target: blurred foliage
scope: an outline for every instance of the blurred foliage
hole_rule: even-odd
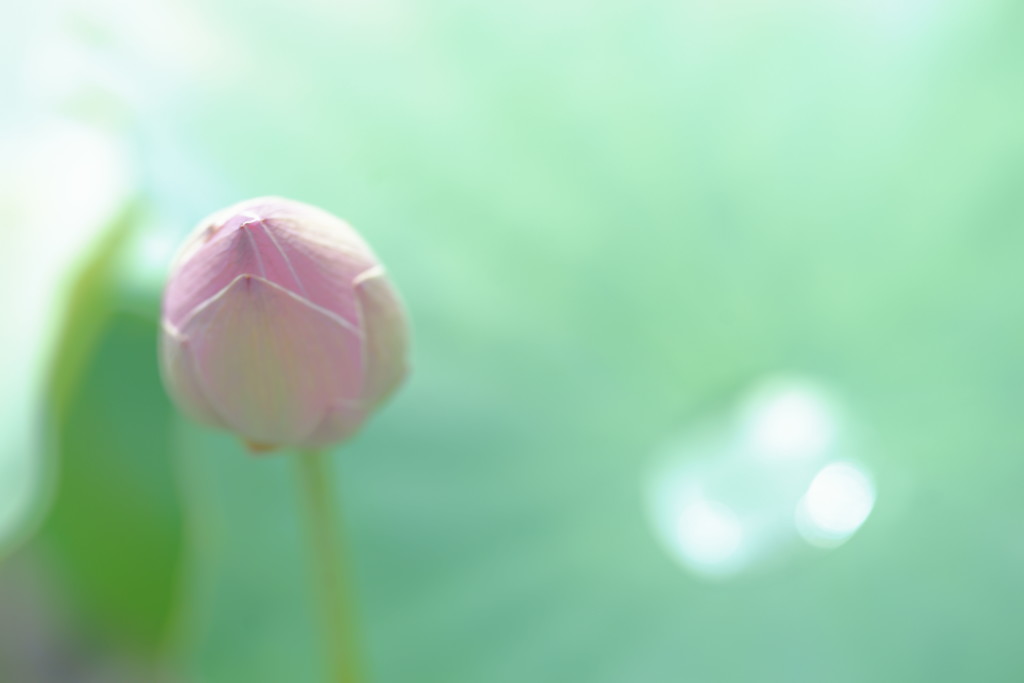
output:
[[[134,229],[138,229],[139,207],[130,205],[123,208],[107,228],[84,265],[81,272],[76,274],[69,292],[65,316],[58,334],[57,346],[51,364],[49,381],[50,389],[49,403],[58,424],[64,419],[74,393],[82,390],[82,374],[93,359],[97,342],[112,317],[121,285],[118,278],[119,264]]]
[[[66,5],[74,41],[117,74],[97,88],[123,103],[116,116],[74,98],[79,115],[114,118],[137,153],[143,192],[178,238],[198,217],[242,197],[273,193],[317,203],[351,220],[375,246],[407,299],[416,329],[415,376],[391,406],[336,457],[337,486],[375,683],[667,683],[671,681],[1018,681],[1024,672],[1017,645],[1024,552],[1020,539],[1022,317],[1012,293],[1021,287],[1024,54],[1020,3],[1010,0],[935,2],[577,2],[473,3],[456,0],[237,5],[219,0],[139,9]],[[55,507],[39,539],[81,615],[121,647],[152,651],[166,639],[186,681],[245,683],[318,680],[320,662],[290,461],[285,456],[253,461],[229,438],[183,423],[166,404],[155,370],[156,288],[125,279],[120,295],[134,301],[106,319],[96,352],[74,383],[58,432],[62,467]],[[701,415],[731,405],[752,382],[781,369],[807,373],[843,390],[878,449],[860,454],[878,480],[878,508],[857,537],[834,553],[807,553],[715,585],[685,574],[657,547],[644,511],[642,483],[657,448]]]
[[[165,645],[166,632],[177,598],[177,579],[180,569],[181,517],[171,440],[172,413],[153,361],[157,329],[152,318],[120,313],[107,320],[96,352],[69,402],[68,415],[57,432],[59,454],[57,496],[36,542],[61,570],[74,603],[86,613],[95,636],[107,635],[152,653]]]

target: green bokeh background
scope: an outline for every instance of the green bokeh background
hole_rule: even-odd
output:
[[[463,0],[95,3],[51,0],[26,9],[7,1],[3,28],[0,229],[2,304],[17,314],[5,331],[0,497],[32,496],[0,529],[0,682],[316,683],[325,679],[293,466],[288,456],[253,460],[231,437],[193,425],[176,413],[161,388],[155,360],[160,287],[173,246],[205,214],[246,197],[273,193],[321,205],[347,219],[369,238],[404,295],[414,327],[414,373],[404,390],[334,460],[339,510],[373,683],[991,682],[1024,680],[1024,418],[1024,41],[1024,6],[1017,0],[696,0],[471,2]],[[791,550],[782,558],[717,581],[688,572],[659,543],[648,515],[644,484],[664,445],[710,416],[726,415],[757,383],[780,372],[812,377],[836,391],[868,438],[856,456],[877,485],[877,504],[862,530],[837,550]],[[78,147],[49,144],[69,126],[113,153],[113,181]],[[101,211],[56,221],[51,208],[102,195]]]

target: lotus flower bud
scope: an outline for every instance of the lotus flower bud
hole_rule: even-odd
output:
[[[407,370],[408,327],[404,310],[380,263],[364,240],[344,221],[311,205],[269,196],[243,202],[204,219],[188,239],[174,262],[162,304],[161,370],[169,393],[184,412],[204,423],[235,432],[256,451],[282,447],[319,448],[350,437],[403,380]]]

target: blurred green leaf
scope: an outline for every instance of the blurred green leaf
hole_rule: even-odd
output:
[[[45,557],[53,569],[51,589],[69,600],[75,625],[112,646],[154,653],[161,646],[174,608],[180,538],[175,479],[169,462],[165,423],[170,410],[155,369],[155,317],[124,312],[118,280],[130,235],[139,230],[141,213],[137,204],[128,204],[117,215],[74,279],[49,373],[49,431],[44,454],[47,460],[47,505],[40,504],[41,527],[25,552]]]
[[[155,361],[156,323],[153,316],[114,310],[98,330],[96,352],[85,362],[78,381],[63,385],[64,404],[54,441],[58,466],[53,505],[35,544],[54,563],[62,587],[82,623],[112,645],[155,654],[165,645],[178,597],[182,534],[176,472],[171,456],[171,409],[159,378]]]
[[[93,359],[98,341],[109,323],[114,311],[118,294],[118,276],[129,238],[138,228],[140,209],[136,203],[130,203],[123,208],[111,223],[75,278],[64,309],[65,313],[58,332],[58,340],[49,370],[49,403],[52,407],[54,421],[59,424],[64,418],[73,395],[81,389],[82,375]]]

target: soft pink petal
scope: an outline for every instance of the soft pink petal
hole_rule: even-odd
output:
[[[355,324],[358,316],[358,303],[352,288],[353,279],[377,263],[371,249],[350,226],[331,214],[306,204],[279,198],[269,197],[245,201],[213,215],[197,227],[176,260],[164,300],[164,317],[174,325],[181,325],[191,312],[216,295],[240,275],[254,275],[270,281]]]
[[[193,311],[217,295],[239,276],[248,274],[259,276],[263,275],[262,257],[258,245],[247,230],[238,230],[242,220],[238,216],[228,217],[226,223],[211,222],[194,236],[175,265],[165,291],[163,316],[165,320],[179,328]]]
[[[372,410],[395,391],[408,373],[407,353],[409,340],[404,307],[381,267],[375,266],[355,279],[355,288],[360,306],[359,317],[365,336],[366,378],[362,402],[337,405],[307,439],[306,446],[313,448],[343,441],[356,433]]]
[[[250,442],[275,446],[300,446],[336,406],[360,400],[364,384],[362,334],[348,323],[274,283],[253,275],[242,275],[192,315],[181,330],[192,343],[198,374],[205,394],[230,428]]]
[[[300,446],[308,448],[318,448],[341,442],[353,436],[363,424],[368,414],[366,408],[360,403],[342,403],[335,406],[330,410],[321,422]]]
[[[356,277],[376,263],[376,258],[359,236],[343,221],[318,210],[296,203],[288,203],[288,209],[268,210],[262,223],[268,239],[269,264],[274,270],[267,275],[273,281],[283,285],[287,282],[297,282],[295,291],[314,303],[354,323],[358,320],[358,303],[352,290],[352,284]]]
[[[190,343],[165,323],[161,332],[160,348],[160,365],[165,385],[174,400],[186,414],[199,421],[213,426],[224,427],[225,425],[203,392],[196,370]]]
[[[361,309],[361,315],[366,341],[367,374],[365,396],[366,406],[373,408],[390,396],[400,385],[408,373],[408,356],[409,336],[404,307],[382,268],[378,266],[357,279],[356,291]]]

